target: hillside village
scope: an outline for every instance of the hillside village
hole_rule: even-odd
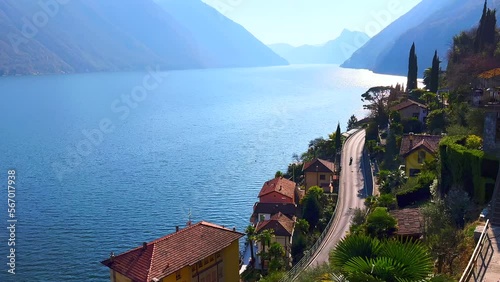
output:
[[[486,1],[477,27],[454,36],[445,71],[440,65],[440,59],[436,51],[429,68],[423,71],[423,88],[419,88],[416,51],[416,45],[409,46],[408,77],[406,85],[372,87],[361,95],[365,109],[370,110],[370,117],[359,120],[353,115],[348,122],[347,130],[366,130],[365,146],[375,179],[373,193],[365,198],[365,208],[353,210],[350,231],[331,252],[329,264],[307,270],[298,276],[298,281],[357,281],[399,281],[404,278],[410,281],[458,281],[467,268],[478,238],[485,227],[486,219],[493,226],[500,224],[499,180],[500,134],[500,67],[500,35],[496,22],[496,11],[488,9]],[[111,269],[112,281],[135,281],[147,277],[148,281],[189,281],[196,277],[202,281],[236,281],[236,276],[243,281],[281,281],[288,270],[300,261],[329,225],[338,203],[339,181],[342,145],[348,135],[342,134],[339,126],[327,139],[319,138],[311,141],[307,152],[295,157],[295,162],[290,164],[286,172],[277,171],[275,177],[263,183],[244,234],[224,227],[202,222],[188,226],[162,238],[117,256],[113,254],[102,263]],[[176,265],[170,264],[162,258],[161,252],[176,252],[170,245],[187,246]],[[245,251],[238,261],[237,242],[246,234]],[[208,242],[199,246],[190,244],[194,241]],[[206,230],[203,236],[198,230]]]

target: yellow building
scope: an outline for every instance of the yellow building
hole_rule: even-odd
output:
[[[400,152],[400,156],[404,157],[405,163],[405,172],[408,177],[413,177],[419,174],[425,161],[429,162],[435,159],[438,152],[441,136],[437,135],[417,135],[410,133],[403,136],[401,143]]]
[[[304,163],[303,170],[305,178],[305,184],[306,192],[310,187],[315,186],[322,187],[325,193],[332,193],[334,190],[333,184],[333,180],[336,179],[335,171],[335,167],[334,163],[325,160],[319,159],[315,159],[311,161]]]
[[[112,254],[109,259],[101,262],[110,268],[110,278],[112,282],[216,282],[228,282],[239,281],[239,240],[245,234],[206,222],[199,222],[161,238],[116,256]]]

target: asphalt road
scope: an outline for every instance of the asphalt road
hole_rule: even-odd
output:
[[[365,138],[365,131],[361,130],[350,136],[344,145],[342,152],[341,171],[340,182],[339,201],[334,220],[327,236],[311,261],[308,268],[328,262],[330,250],[334,248],[341,238],[345,236],[349,229],[352,209],[358,207],[363,207],[364,203],[364,198],[372,192],[371,176],[367,182],[367,189],[364,185],[363,169],[366,168],[368,173],[370,173],[367,157],[362,158]],[[352,164],[349,165],[350,156],[353,158]]]

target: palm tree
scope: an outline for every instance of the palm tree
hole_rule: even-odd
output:
[[[270,246],[268,251],[268,255],[270,260],[270,264],[269,268],[271,272],[276,271],[282,270],[284,266],[283,262],[284,260],[285,255],[285,251],[282,245],[277,242],[273,242]]]
[[[254,253],[254,248],[253,244],[256,238],[255,229],[256,228],[252,225],[248,225],[245,231],[247,235],[247,242],[250,246],[251,258],[251,265],[253,266],[255,260]]]
[[[269,246],[270,246],[271,240],[274,236],[274,230],[270,229],[265,229],[267,230],[264,230],[257,235],[261,242],[262,248],[261,253],[260,251],[261,258],[261,262],[262,270],[264,267],[264,262],[266,255],[266,245]]]
[[[402,281],[425,281],[432,272],[433,266],[431,256],[425,247],[420,243],[409,240],[401,241],[395,239],[382,241],[362,235],[350,235],[341,240],[337,246],[330,254],[330,261],[334,270],[338,271],[344,277],[350,281],[385,281],[389,282]]]

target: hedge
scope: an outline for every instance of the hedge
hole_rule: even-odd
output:
[[[491,199],[492,192],[487,190],[486,183],[490,184],[495,181],[498,170],[498,161],[486,155],[483,151],[475,149],[469,149],[465,147],[465,141],[467,136],[449,136],[443,138],[440,143],[439,151],[441,162],[441,186],[440,195],[445,196],[453,185],[461,186],[476,203],[483,204],[487,202]],[[492,188],[488,185],[489,190]]]
[[[396,198],[399,208],[403,208],[407,206],[412,205],[413,203],[427,200],[431,198],[430,186],[436,177],[432,172],[423,172],[417,177],[408,179],[408,182],[404,185],[402,189],[396,193]]]

